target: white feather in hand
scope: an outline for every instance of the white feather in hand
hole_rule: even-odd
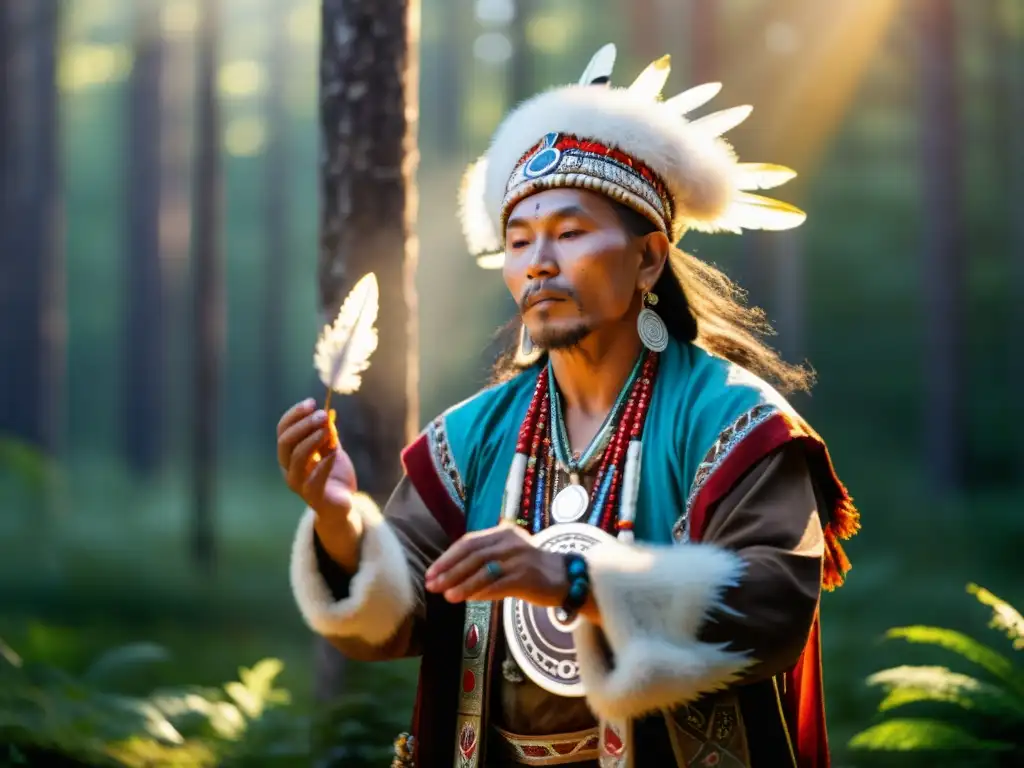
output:
[[[315,347],[314,363],[321,382],[330,390],[343,395],[355,393],[361,385],[361,375],[368,367],[370,357],[378,346],[378,335],[375,325],[379,308],[379,289],[375,274],[369,273],[359,280],[343,303],[333,324],[324,328]]]

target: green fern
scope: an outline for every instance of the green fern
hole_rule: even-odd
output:
[[[227,765],[296,765],[304,755],[308,764],[308,722],[301,714],[284,708],[289,694],[274,684],[284,666],[276,659],[266,659],[239,671],[239,678],[218,689],[185,688],[156,691],[144,696],[128,695],[118,690],[143,668],[168,658],[167,650],[145,642],[116,648],[100,656],[80,678],[45,665],[27,663],[0,640],[0,740],[9,754],[0,754],[0,760],[27,753],[45,764],[73,759],[76,764],[91,766],[185,766],[197,768]]]
[[[931,626],[908,626],[889,630],[886,634],[887,639],[901,639],[909,643],[932,645],[952,652],[964,659],[980,667],[1011,689],[1024,697],[1024,672],[1016,668],[1010,659],[976,640],[957,631]]]
[[[1024,701],[998,686],[942,667],[928,666],[900,666],[877,673],[868,678],[868,685],[884,687],[888,693],[879,706],[879,711],[883,712],[921,702],[939,702],[955,705],[965,710],[1000,719],[1024,722]]]
[[[216,688],[192,686],[164,688],[137,695],[144,672],[169,658],[165,648],[147,643],[129,644],[104,653],[79,676],[45,665],[26,662],[0,639],[0,765],[55,765],[121,768],[299,768],[315,764],[322,767],[369,768],[391,763],[393,737],[408,725],[409,674],[379,668],[360,687],[374,693],[352,693],[318,710],[316,720],[293,705],[288,692],[277,685],[284,664],[276,659],[265,659],[238,672],[238,679]]]
[[[904,752],[911,751],[1009,751],[1015,746],[1010,743],[980,739],[960,727],[938,720],[919,718],[899,718],[878,724],[856,735],[850,742],[850,747],[855,749]]]
[[[1001,631],[1012,641],[1014,650],[1024,650],[1024,617],[1011,605],[980,586],[972,583],[968,585],[967,591],[976,597],[980,602],[993,609],[993,616],[989,626],[994,629]]]
[[[937,705],[947,707],[944,719],[905,717],[885,720],[854,736],[849,745],[852,749],[881,752],[962,753],[978,756],[989,754],[998,764],[1015,765],[1024,754],[1024,671],[1011,658],[960,632],[934,626],[911,626],[891,629],[885,637],[941,648],[980,668],[992,679],[985,680],[937,666],[900,666],[884,670],[869,677],[866,683],[886,690],[878,709],[881,714],[919,704]],[[1006,634],[1016,651],[1024,647],[1024,618],[1010,605],[990,592],[972,584],[967,591],[994,612],[990,625]]]

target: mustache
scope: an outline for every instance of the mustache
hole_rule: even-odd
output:
[[[545,292],[554,294],[558,294],[574,301],[576,300],[576,295],[574,290],[569,286],[560,284],[550,281],[543,281],[530,284],[524,290],[518,302],[519,312],[525,312],[528,304],[532,297],[541,292]]]

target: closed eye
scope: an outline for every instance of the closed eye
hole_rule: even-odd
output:
[[[575,229],[565,231],[559,234],[559,239],[572,239],[581,235],[585,233],[581,230]]]
[[[517,250],[525,247],[529,245],[529,241],[524,239],[514,239],[509,242],[509,246],[513,249]]]

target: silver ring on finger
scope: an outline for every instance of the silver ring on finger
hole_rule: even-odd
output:
[[[484,567],[491,581],[497,581],[503,574],[503,569],[499,561],[492,560],[488,562]]]

